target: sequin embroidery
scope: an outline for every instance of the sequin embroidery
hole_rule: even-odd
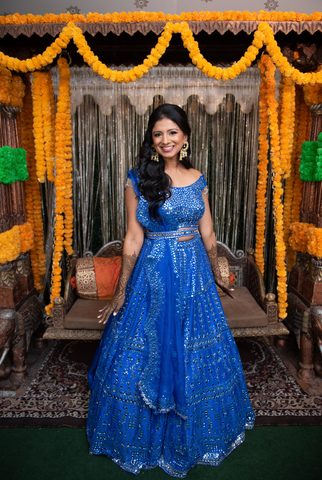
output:
[[[207,186],[203,175],[191,186],[171,189],[172,195],[159,210],[163,222],[149,218],[148,202],[139,195],[136,176],[133,170],[128,173],[131,184],[138,198],[137,219],[149,231],[127,286],[125,303],[117,315],[109,319],[89,373],[91,393],[87,431],[91,454],[107,454],[123,469],[136,474],[141,470],[159,466],[171,476],[183,478],[194,464],[218,465],[244,438],[244,430],[253,428],[254,414],[249,400],[238,351],[224,315],[205,248],[197,231],[198,222],[202,217],[205,209],[203,195]],[[178,241],[178,229],[191,233],[194,228],[195,237],[183,242]]]

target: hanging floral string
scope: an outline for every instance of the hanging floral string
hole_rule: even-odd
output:
[[[44,147],[44,141],[43,100],[44,96],[43,88],[45,80],[45,76],[44,72],[35,72],[33,76],[32,90],[33,100],[33,129],[35,149],[36,169],[38,181],[41,183],[45,183],[46,165]]]
[[[311,228],[308,228],[307,233],[307,250],[310,255],[320,258],[322,258],[322,228],[316,228],[315,226],[311,226]]]
[[[60,58],[57,63],[58,65],[60,78],[56,118],[56,140],[55,144],[56,160],[55,185],[56,191],[55,219],[54,239],[54,247],[52,267],[52,281],[50,303],[46,308],[47,314],[51,314],[54,298],[60,296],[61,290],[62,270],[60,264],[64,247],[68,253],[72,253],[72,225],[73,221],[72,206],[72,194],[71,135],[70,86],[69,87],[70,76],[70,72],[66,58]]]
[[[288,248],[288,242],[291,220],[291,209],[293,197],[293,186],[294,182],[293,173],[292,154],[293,150],[295,123],[295,85],[293,80],[282,75],[280,86],[280,96],[279,105],[280,121],[281,153],[281,163],[282,175],[285,180],[284,201],[284,242],[287,251]]]
[[[156,65],[168,46],[172,33],[181,33],[185,47],[189,50],[192,61],[202,72],[211,78],[221,78],[223,81],[234,78],[247,68],[256,57],[261,46],[265,44],[274,64],[278,67],[282,74],[290,78],[297,84],[309,84],[322,83],[322,71],[303,73],[289,64],[288,60],[283,55],[275,40],[272,28],[265,22],[261,22],[255,32],[253,41],[243,57],[234,65],[225,69],[213,66],[201,55],[198,44],[194,39],[188,24],[184,22],[175,23],[167,22],[156,46],[142,64],[126,71],[111,70],[98,59],[87,44],[85,37],[80,28],[76,27],[73,22],[69,22],[56,39],[41,55],[22,61],[17,58],[8,56],[0,52],[0,65],[13,70],[24,72],[38,70],[51,63],[72,38],[85,62],[89,64],[95,72],[107,79],[121,83],[127,83],[142,77],[152,66]]]
[[[307,253],[308,249],[308,228],[315,227],[314,224],[303,223],[298,221],[297,223],[293,223],[290,227],[291,234],[289,240],[290,245],[294,251],[298,251],[303,253]]]
[[[294,180],[293,192],[292,215],[292,223],[298,222],[300,219],[300,210],[302,198],[303,184],[300,178],[300,174],[299,169],[301,150],[301,146],[308,138],[308,126],[310,123],[310,113],[309,109],[305,103],[304,98],[303,91],[300,91],[299,98],[299,119],[297,127],[297,140],[295,149]]]
[[[28,221],[24,225],[16,225],[9,230],[0,234],[0,264],[11,261],[16,260],[20,254],[28,251],[32,249],[34,242],[34,236],[32,226]]]
[[[36,171],[33,131],[32,98],[30,76],[26,75],[26,93],[24,99],[22,113],[22,128],[23,146],[27,154],[27,163],[29,178],[25,183],[25,200],[27,221],[31,224],[35,238],[35,243],[30,253],[31,263],[33,271],[35,287],[38,292],[42,291],[42,277],[45,273],[45,259],[43,233],[42,208],[40,189]]]
[[[4,105],[8,105],[21,109],[23,104],[23,98],[25,94],[25,86],[20,76],[11,74],[10,70],[4,67],[0,66],[0,103]]]
[[[268,55],[264,55],[261,60],[261,64],[265,67],[264,74],[266,82],[266,99],[270,133],[271,159],[273,175],[273,208],[274,222],[275,244],[276,258],[277,284],[279,311],[279,318],[283,319],[286,318],[287,300],[286,267],[285,263],[286,251],[284,240],[283,209],[283,204],[281,198],[283,194],[282,179],[282,171],[280,159],[280,136],[278,126],[278,104],[275,97],[276,93],[275,72],[275,67]]]
[[[260,95],[259,108],[259,140],[258,163],[258,177],[256,195],[256,237],[255,256],[256,262],[263,276],[264,274],[265,265],[264,258],[265,234],[266,210],[266,196],[268,172],[268,151],[269,147],[268,136],[268,130],[269,126],[268,121],[268,108],[266,94],[266,89],[265,66],[261,61],[259,65],[262,78],[259,91]]]
[[[0,66],[0,103],[4,105],[9,105],[10,103],[11,94],[12,86],[12,76],[11,71],[6,68],[2,66]]]
[[[305,85],[303,88],[304,94],[304,98],[305,102],[308,107],[312,105],[313,104],[317,104],[322,103],[322,86],[321,84],[317,84],[315,85]],[[317,69],[316,73],[317,72],[321,72],[322,70],[322,65],[320,65]]]
[[[43,91],[42,106],[43,120],[44,142],[44,151],[46,164],[47,180],[54,182],[54,170],[55,148],[55,105],[54,94],[51,75],[49,71],[43,73]]]
[[[73,222],[74,218],[73,209],[73,203],[72,196],[73,198],[72,179],[72,130],[71,107],[71,95],[68,82],[68,98],[66,98],[66,111],[65,134],[65,184],[64,221],[65,225],[64,234],[64,244],[66,252],[71,256],[73,252],[72,242],[73,244]],[[69,71],[68,69],[69,77],[70,75]]]
[[[187,21],[277,21],[281,22],[286,21],[298,22],[309,21],[322,21],[322,12],[316,12],[309,14],[304,13],[275,11],[271,12],[260,10],[257,12],[246,11],[233,11],[217,12],[213,11],[189,12],[182,12],[180,15],[176,14],[165,14],[162,12],[146,12],[142,11],[99,14],[90,12],[85,16],[81,14],[73,14],[69,13],[37,15],[30,14],[22,15],[16,13],[12,15],[0,16],[0,24],[28,24],[51,23],[67,23],[72,21],[76,23],[96,23],[100,22],[115,23],[123,22],[127,23],[142,22]]]
[[[282,75],[280,86],[280,98],[279,102],[281,107],[281,119],[280,123],[281,145],[281,163],[282,175],[284,179],[288,178],[290,176],[291,168],[291,154],[293,147],[294,126],[295,116],[295,85],[293,80]]]

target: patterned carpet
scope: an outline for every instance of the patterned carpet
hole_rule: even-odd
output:
[[[56,427],[61,426],[84,427],[86,422],[89,394],[87,379],[87,371],[98,344],[97,342],[72,341],[53,342],[41,353],[32,348],[28,354],[28,379],[19,389],[13,389],[8,380],[0,382],[0,426],[9,427]],[[256,414],[256,425],[322,425],[322,396],[308,396],[303,393],[267,339],[250,338],[246,339],[238,339],[237,343],[242,360],[251,401]]]

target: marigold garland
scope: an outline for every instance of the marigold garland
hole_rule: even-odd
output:
[[[317,104],[322,103],[322,85],[317,84],[315,85],[304,85],[303,89],[304,93],[304,99],[307,106],[311,106],[313,104]],[[317,68],[316,72],[321,72],[322,70],[322,65],[321,65]]]
[[[258,163],[258,177],[256,195],[256,235],[255,258],[261,272],[264,275],[265,264],[264,259],[265,233],[266,209],[266,196],[268,172],[268,151],[269,147],[268,134],[269,123],[268,122],[268,108],[266,94],[266,80],[264,75],[265,71],[265,67],[262,62],[259,64],[262,78],[260,86],[259,117],[260,121],[259,126],[259,140]]]
[[[312,228],[308,228],[307,233],[307,250],[309,254],[319,258],[322,258],[322,228],[315,228],[315,226],[310,227]]]
[[[296,154],[297,156],[298,129],[301,111],[301,96],[302,92],[300,88],[296,87],[295,91],[294,132],[293,145],[291,153],[290,172],[290,176],[286,180],[285,185],[284,208],[284,239],[286,247],[288,250],[288,262],[287,266],[289,271],[291,270],[295,260],[295,251],[289,246],[290,226],[292,222],[292,211],[294,188],[294,184],[296,176],[296,170],[298,167]]]
[[[42,105],[43,132],[44,134],[44,153],[46,164],[47,180],[54,182],[54,170],[55,148],[55,105],[54,94],[51,75],[49,71],[47,72],[43,72]]]
[[[12,74],[6,67],[0,66],[0,103],[4,105],[9,105],[20,109],[22,108],[24,93],[25,95],[25,86],[20,76]]]
[[[33,246],[34,242],[34,238],[32,226],[28,221],[24,224],[19,226],[15,226],[11,229],[7,231],[0,234],[0,264],[11,261],[16,260],[20,254],[29,251]]]
[[[314,224],[309,224],[300,222],[296,222],[291,225],[292,234],[290,238],[290,244],[294,250],[299,251],[303,253],[308,253],[313,256],[320,258],[322,258],[322,228],[316,228]]]
[[[0,66],[0,103],[4,105],[9,105],[10,103],[11,94],[12,86],[12,76],[11,71],[6,68],[2,66]]]
[[[12,78],[12,86],[10,98],[10,105],[11,107],[15,107],[21,109],[23,105],[23,98],[25,94],[25,85],[21,77],[17,75],[13,75]]]
[[[47,314],[51,314],[54,298],[60,296],[61,289],[62,271],[60,263],[65,244],[66,253],[72,254],[73,217],[72,202],[72,179],[71,148],[72,142],[71,137],[72,133],[71,124],[70,97],[70,89],[69,84],[70,76],[70,72],[66,58],[60,58],[58,61],[59,74],[60,78],[56,118],[56,139],[55,143],[56,159],[56,172],[55,179],[56,195],[54,241],[54,248],[52,266],[52,284],[51,289],[50,304],[46,306],[46,310]]]
[[[44,72],[35,72],[33,76],[32,90],[33,98],[33,128],[35,148],[36,169],[38,181],[41,183],[45,183],[46,165],[44,147],[44,133],[43,110],[43,88],[45,80],[45,76]]]
[[[42,206],[39,183],[37,179],[33,131],[32,100],[30,75],[26,75],[26,94],[24,98],[22,113],[22,126],[23,146],[27,153],[27,163],[29,175],[29,179],[25,183],[25,200],[27,220],[32,226],[35,237],[35,243],[30,253],[31,263],[33,271],[35,287],[39,293],[43,290],[42,281],[42,276],[45,272],[45,259],[43,233]]]
[[[32,15],[33,14],[21,15],[18,12],[12,15],[0,16],[0,24],[27,24],[50,23],[67,23],[72,21],[76,23],[96,23],[100,22],[115,23],[123,22],[127,23],[138,22],[191,21],[277,21],[281,22],[286,21],[298,22],[309,21],[322,21],[322,12],[315,12],[311,14],[301,13],[291,11],[287,12],[276,11],[270,12],[261,10],[257,12],[251,12],[247,11],[232,11],[218,12],[214,11],[188,12],[182,12],[180,15],[176,14],[165,14],[162,12],[146,12],[142,11],[113,13],[102,14],[89,12],[87,15],[66,13],[58,14]]]
[[[269,122],[271,150],[271,159],[273,174],[273,204],[274,226],[275,240],[276,266],[278,285],[277,284],[279,311],[279,318],[284,319],[287,315],[286,311],[287,307],[286,265],[285,264],[286,250],[284,242],[283,205],[281,198],[283,194],[282,179],[282,170],[280,162],[280,138],[278,126],[278,104],[275,97],[276,84],[274,75],[275,73],[275,68],[269,55],[264,55],[261,60],[260,64],[265,68],[262,71],[265,77],[267,110]]]
[[[296,84],[309,84],[322,83],[322,71],[310,73],[303,73],[291,66],[283,55],[275,40],[273,30],[265,21],[260,23],[254,34],[253,41],[242,58],[232,66],[226,69],[213,66],[201,55],[198,44],[194,39],[191,30],[186,22],[172,23],[168,21],[155,47],[141,65],[127,71],[110,70],[94,54],[88,45],[82,31],[71,22],[65,27],[54,42],[47,48],[43,54],[23,61],[16,58],[7,56],[0,52],[0,64],[10,69],[24,72],[37,70],[49,64],[67,45],[72,38],[85,62],[91,66],[94,72],[112,81],[123,82],[135,81],[147,73],[152,66],[156,65],[168,46],[172,33],[181,33],[184,45],[189,51],[193,63],[205,74],[211,78],[226,80],[234,78],[247,69],[255,59],[260,48],[265,44],[268,52],[274,63],[285,77],[290,77]]]
[[[281,160],[283,175],[283,177],[286,181],[284,191],[284,242],[287,251],[289,246],[288,242],[291,222],[291,213],[293,197],[294,173],[294,164],[293,159],[294,139],[296,135],[297,125],[298,123],[296,115],[296,91],[294,81],[282,75],[280,86],[280,99],[279,103],[280,107],[280,124],[281,146]]]
[[[281,166],[283,179],[290,177],[291,167],[291,155],[293,147],[294,125],[295,103],[295,84],[293,80],[282,75],[280,86],[280,98],[279,103],[281,107],[280,112],[281,116],[280,127]]]
[[[315,226],[312,224],[305,223],[297,222],[290,225],[290,229],[291,233],[289,240],[289,244],[294,251],[298,251],[303,253],[307,253],[308,249],[308,229]]]
[[[300,178],[299,166],[300,160],[301,150],[301,146],[308,138],[308,124],[310,124],[310,118],[311,118],[309,109],[305,103],[304,98],[303,91],[301,88],[299,95],[298,125],[297,126],[297,136],[294,155],[294,182],[293,191],[292,214],[292,223],[299,222],[300,218],[300,210],[302,198],[303,184]]]

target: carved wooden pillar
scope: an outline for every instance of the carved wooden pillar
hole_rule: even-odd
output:
[[[23,299],[27,295],[33,290],[33,277],[31,269],[27,267],[29,260],[29,254],[25,254],[20,257],[14,262],[10,262],[0,265],[0,306],[3,307],[15,308]],[[10,229],[15,225],[21,225],[26,222],[25,212],[23,182],[15,182],[10,185],[0,184],[0,234]],[[19,141],[17,123],[17,116],[18,110],[17,108],[0,105],[0,147],[4,146],[8,146],[12,148],[19,148]]]
[[[22,294],[25,298],[34,288],[33,273],[31,267],[30,260],[30,256],[29,251],[25,253],[21,253],[17,259],[15,263],[16,263],[16,275],[17,279],[20,283],[22,288]]]
[[[301,379],[310,382],[315,376],[313,363],[314,345],[317,341],[312,334],[311,322],[312,310],[322,305],[322,259],[314,257],[308,254],[302,254],[297,251],[297,262],[291,273],[290,280],[290,292],[295,294],[305,304],[308,309],[303,314],[300,337],[301,351],[301,357],[300,368],[297,376]],[[304,223],[311,223],[320,229],[322,226],[322,182],[304,182],[301,210],[300,221]],[[309,141],[318,141],[318,136],[322,130],[322,103],[318,104],[313,104],[310,106],[311,118],[311,124]]]
[[[22,301],[23,297],[23,293],[22,286],[18,280],[16,274],[16,261],[12,262],[7,262],[3,264],[0,264],[0,307],[14,308]]]
[[[322,195],[321,182],[309,182],[305,181],[303,188],[302,203],[301,208],[300,221],[304,223],[313,223],[318,227],[322,227]],[[322,103],[318,104],[313,104],[310,106],[311,118],[311,123],[309,141],[317,141],[319,133],[322,131]]]
[[[11,198],[9,185],[7,185],[0,183],[0,233],[2,233],[10,229],[11,211]]]
[[[23,182],[16,182],[10,185],[1,185],[6,189],[7,207],[9,218],[9,228],[11,228],[15,225],[20,225],[26,222],[25,214],[24,197]],[[17,117],[18,109],[14,107],[3,106],[1,107],[0,126],[0,147],[7,145],[12,148],[19,148],[19,141],[17,123]]]

